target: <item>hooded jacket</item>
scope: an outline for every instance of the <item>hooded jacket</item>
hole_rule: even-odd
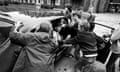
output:
[[[21,43],[24,47],[21,52],[19,57],[13,70],[13,72],[54,72],[53,64],[54,58],[54,54],[52,52],[55,48],[56,47],[55,44],[50,35],[50,33],[52,29],[51,24],[48,22],[44,22],[40,23],[37,27],[36,26],[37,32],[33,33],[10,33],[10,36],[12,40],[18,43]]]
[[[85,53],[85,55],[97,53],[97,39],[96,41],[97,37],[96,34],[92,32],[79,32],[78,35],[71,39],[69,39],[65,41],[64,42],[64,43],[69,44],[79,44],[80,48],[83,52],[84,55]]]
[[[51,67],[53,66],[51,65],[54,58],[53,59],[54,55],[55,54],[50,53],[52,52],[53,49],[54,51],[55,46],[54,42],[53,42],[51,38],[50,40],[49,34],[44,32],[38,32],[36,33],[13,33],[11,34],[11,38],[13,41],[17,41],[17,43],[22,43],[20,44],[24,45],[24,48],[21,53],[15,66],[13,70],[13,72],[53,72]]]

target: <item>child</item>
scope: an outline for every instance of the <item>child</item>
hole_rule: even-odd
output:
[[[76,48],[77,53],[79,53],[80,49],[81,50],[83,55],[81,56],[83,57],[78,56],[80,57],[76,59],[78,59],[78,63],[76,64],[75,68],[78,69],[82,70],[83,67],[89,64],[94,63],[95,59],[96,61],[97,51],[97,44],[96,46],[97,43],[96,38],[96,34],[93,32],[89,32],[89,28],[90,26],[87,20],[83,20],[79,22],[82,22],[78,24],[80,25],[78,25],[79,30],[78,28],[79,31],[77,35],[78,36],[76,36],[73,38],[66,40],[63,41],[64,44],[71,44],[75,45],[78,44],[79,46],[79,48]]]
[[[56,47],[56,45],[52,39],[51,36],[52,27],[50,22],[41,22],[40,26],[36,26],[39,28],[37,28],[37,32],[33,33],[19,33],[11,32],[10,35],[11,40],[13,40],[13,41],[24,45],[25,46],[24,49],[23,48],[17,62],[16,63],[15,68],[14,66],[13,72],[54,72],[53,65],[54,58],[54,54],[52,52]],[[19,67],[17,66],[18,64],[19,66]]]
[[[97,44],[96,46],[97,43],[96,38],[96,34],[93,32],[89,32],[89,28],[90,26],[88,22],[86,21],[88,20],[84,20],[80,22],[82,23],[80,24],[79,25],[79,31],[77,35],[77,36],[74,37],[74,38],[63,41],[63,43],[68,44],[79,44],[81,51],[82,49],[83,55],[84,57],[88,57],[92,56],[95,57],[97,56]]]

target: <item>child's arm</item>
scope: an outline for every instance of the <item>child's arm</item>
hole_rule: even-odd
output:
[[[76,37],[63,41],[63,43],[68,44],[77,44],[79,40],[78,37],[79,36],[74,36]]]
[[[112,42],[113,41],[120,39],[120,29],[116,30],[115,30],[112,35],[111,38]]]
[[[29,35],[25,33],[23,33],[11,32],[10,35],[10,39],[14,42],[19,44],[26,45],[28,38],[30,35]]]
[[[104,48],[106,43],[105,39],[103,39],[103,38],[96,35],[97,45],[98,49],[103,49]]]

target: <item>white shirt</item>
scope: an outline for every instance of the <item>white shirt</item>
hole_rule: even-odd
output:
[[[55,31],[53,31],[53,37],[55,40],[55,42],[58,46],[58,40],[61,40],[61,37],[59,33]]]

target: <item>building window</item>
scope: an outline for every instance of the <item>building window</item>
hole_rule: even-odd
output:
[[[26,3],[26,0],[23,0],[23,3]]]
[[[71,0],[66,0],[65,2],[65,6],[70,6],[71,4]],[[77,1],[76,5],[78,3]],[[74,0],[74,2],[75,2],[75,1]]]
[[[32,0],[30,0],[30,3],[32,3]]]
[[[30,3],[30,0],[28,0],[27,4],[28,3]]]
[[[37,1],[40,3],[40,0]]]
[[[34,4],[35,3],[38,1],[34,0]]]
[[[35,3],[35,0],[32,0],[32,3]]]
[[[60,3],[61,0],[56,0],[55,3],[55,5],[60,5],[61,1]]]
[[[44,4],[44,0],[40,0],[40,3],[43,4]]]
[[[51,0],[47,0],[47,4],[50,5],[51,5]]]
[[[40,2],[40,0],[36,0],[36,4],[39,4]]]
[[[20,3],[22,3],[22,0],[20,0]]]
[[[28,0],[26,0],[26,3],[28,3]]]

